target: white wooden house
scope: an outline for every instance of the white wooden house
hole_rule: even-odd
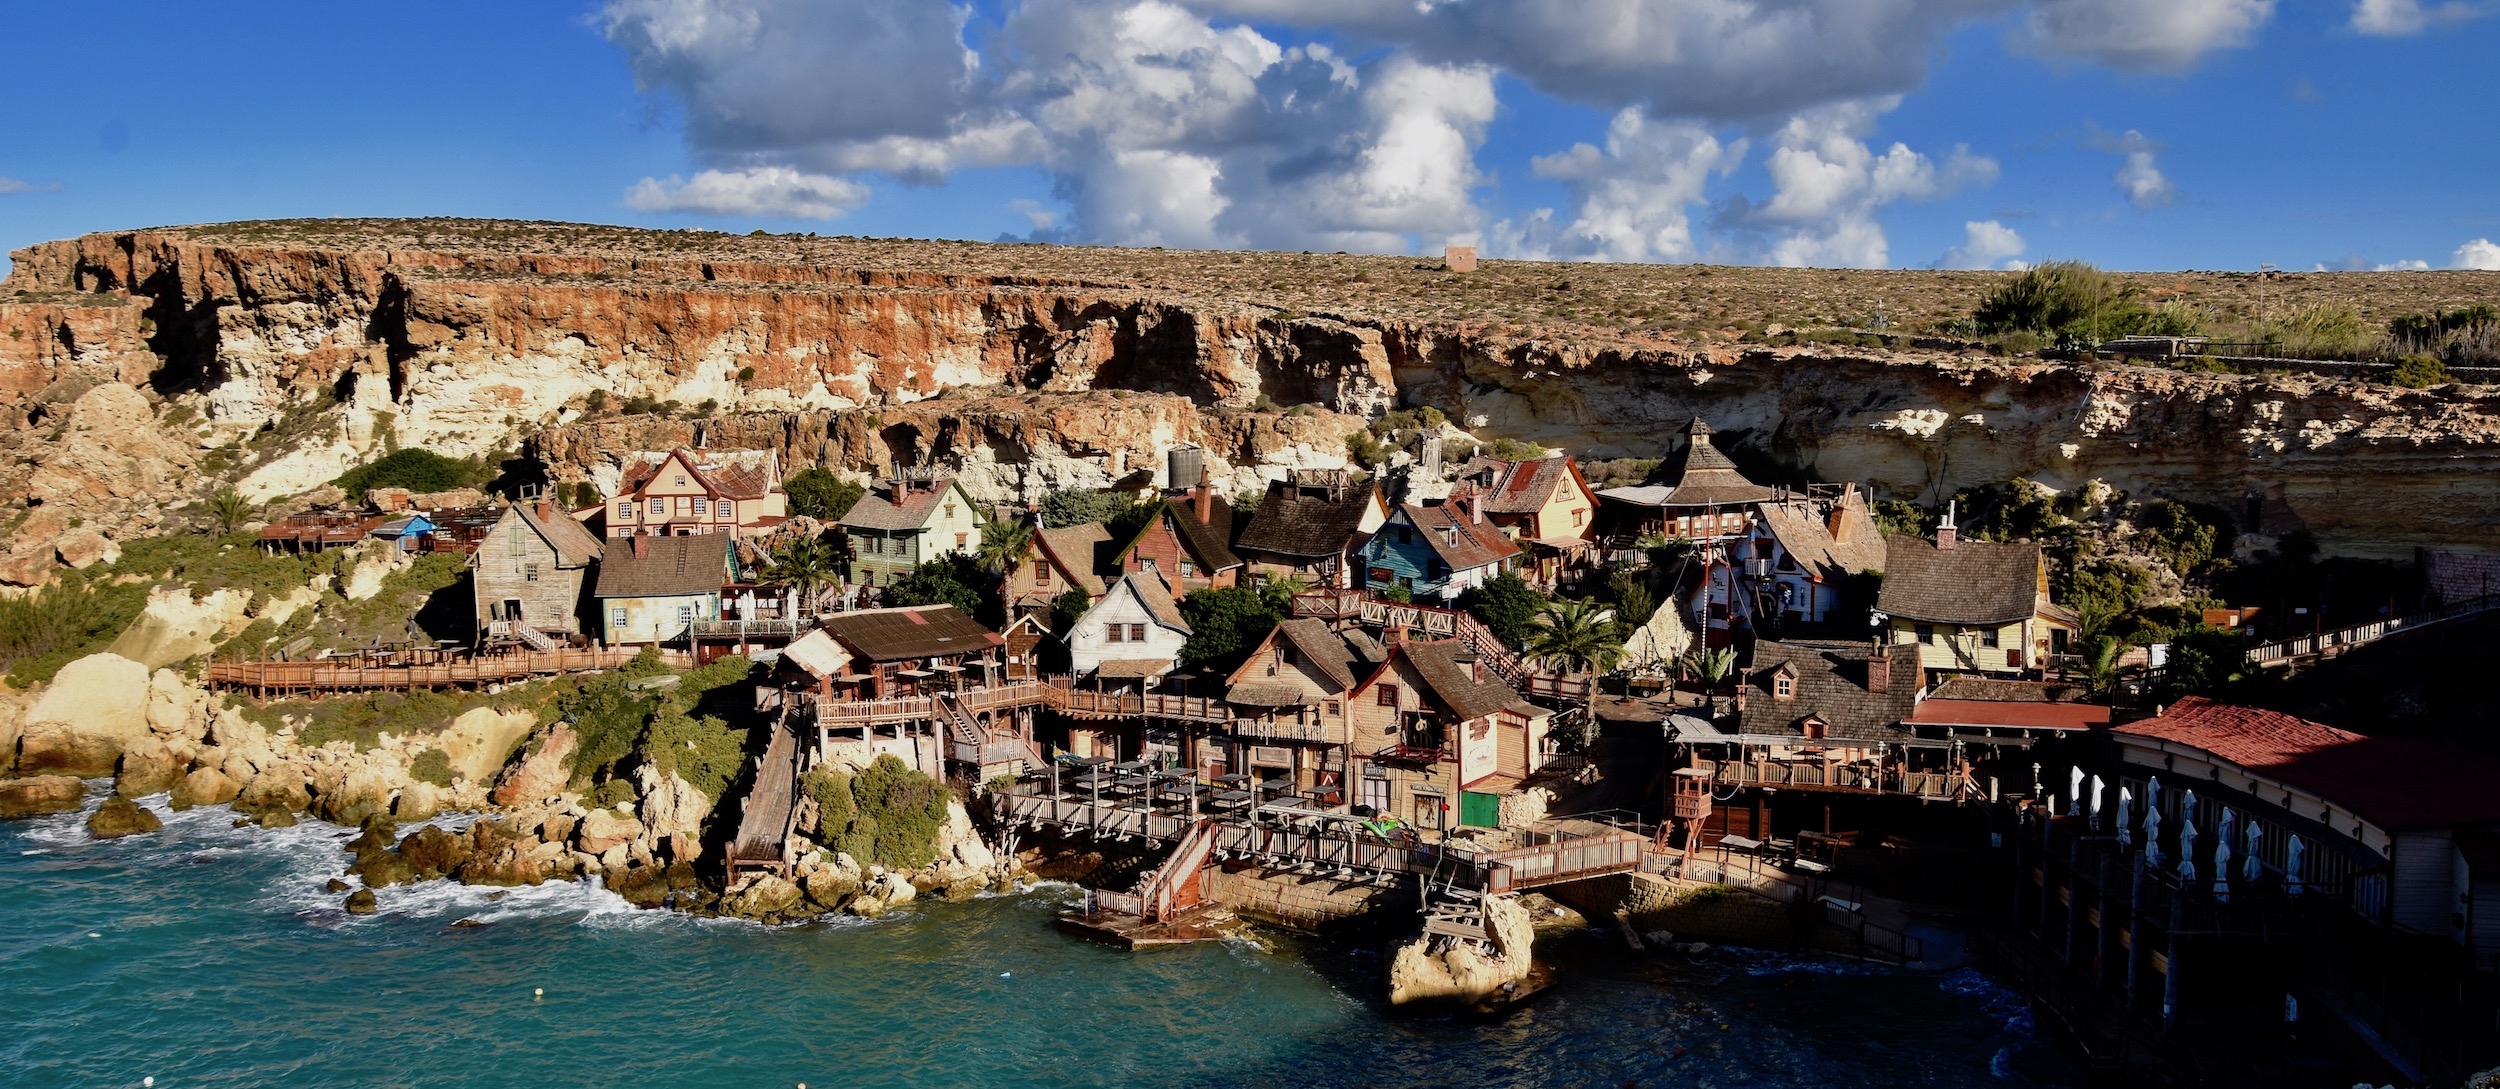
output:
[[[1173,589],[1155,565],[1150,563],[1126,574],[1106,590],[1102,598],[1078,620],[1067,636],[1074,675],[1104,682],[1151,681],[1172,670],[1192,631],[1178,610]]]

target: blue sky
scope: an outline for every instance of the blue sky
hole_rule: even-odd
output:
[[[965,8],[937,0],[608,0],[604,3],[22,5],[0,47],[13,79],[0,130],[0,249],[90,231],[211,220],[344,215],[493,216],[842,234],[1417,252],[1470,240],[1494,256],[1868,265],[2007,265],[2069,256],[2121,268],[2500,267],[2500,112],[2479,75],[2500,46],[2500,0],[990,0]]]

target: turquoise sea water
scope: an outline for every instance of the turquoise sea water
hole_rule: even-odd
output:
[[[774,928],[637,910],[587,884],[499,892],[437,883],[382,892],[382,914],[351,919],[320,886],[344,868],[347,830],[311,822],[289,830],[232,829],[225,809],[171,814],[165,833],[97,844],[70,815],[0,826],[0,1086],[31,1086],[305,1086],[1284,1085],[2032,1086],[2069,1084],[2064,1055],[2033,1036],[2021,1007],[1980,977],[1837,968],[1736,951],[1642,964],[1594,932],[1560,950],[1561,981],[1530,1008],[1496,1022],[1400,1015],[1382,1008],[1379,955],[1367,949],[1307,942],[1232,943],[1127,955],[1058,935],[1049,920],[1075,893],[1062,887],[962,904],[922,903],[887,919]]]

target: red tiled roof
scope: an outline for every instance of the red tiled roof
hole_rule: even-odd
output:
[[[2500,760],[2434,743],[2353,733],[2279,712],[2190,696],[2157,717],[2116,727],[2114,733],[2155,738],[2198,749],[2245,769],[2324,797],[2383,827],[2393,829],[2500,823]]]
[[[1931,698],[1920,703],[1907,721],[1913,725],[1978,726],[2083,730],[2107,725],[2112,717],[2108,706],[2067,702],[1944,699]]]
[[[1448,504],[1431,506],[1408,505],[1403,509],[1419,535],[1453,572],[1469,570],[1493,564],[1517,554],[1518,548],[1489,523],[1472,522],[1459,510]]]

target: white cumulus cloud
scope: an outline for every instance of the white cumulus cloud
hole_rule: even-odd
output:
[[[1560,181],[1570,196],[1574,215],[1569,223],[1557,226],[1550,210],[1497,225],[1494,249],[1506,255],[1541,259],[1576,258],[1635,262],[1688,261],[1700,256],[1688,209],[1702,200],[1707,179],[1733,171],[1745,156],[1745,141],[1724,144],[1704,126],[1688,122],[1663,122],[1651,119],[1637,108],[1619,111],[1610,123],[1604,150],[1585,143],[1531,161],[1535,175]]]
[[[1955,269],[1989,269],[2019,257],[2027,247],[2019,233],[1998,221],[1990,220],[1965,222],[1965,237],[1963,243],[1947,251],[1939,263],[1941,267]]]
[[[2096,149],[2121,155],[2121,164],[2111,179],[2133,207],[2144,210],[2166,207],[2176,203],[2179,195],[2176,187],[2158,167],[2157,156],[2162,149],[2160,144],[2135,130],[2112,134],[2093,128],[2089,143]]]
[[[788,167],[770,166],[738,171],[704,170],[691,178],[643,179],[625,193],[624,203],[635,211],[791,219],[832,219],[858,206],[870,196],[868,186],[849,179],[804,173]]]
[[[1764,167],[1775,187],[1774,196],[1756,211],[1755,218],[1778,232],[1768,254],[1773,263],[1792,266],[1879,267],[1889,264],[1888,242],[1874,215],[1882,205],[1904,200],[1932,200],[1967,188],[1993,184],[1999,169],[1995,161],[1958,146],[1941,164],[1897,141],[1878,155],[1862,139],[1879,115],[1894,107],[1896,100],[1845,103],[1800,114],[1782,127]]]
[[[62,190],[61,184],[57,182],[43,185],[39,185],[8,176],[0,176],[0,195],[9,195],[32,192],[57,192]]]
[[[2435,25],[2461,23],[2478,17],[2485,12],[2477,5],[2458,0],[2426,6],[2421,0],[2356,0],[2350,18],[2350,29],[2365,35],[2393,37],[2417,34]]]
[[[2479,238],[2461,245],[2453,254],[2451,263],[2454,268],[2467,270],[2500,271],[2500,245],[2488,239]]]

